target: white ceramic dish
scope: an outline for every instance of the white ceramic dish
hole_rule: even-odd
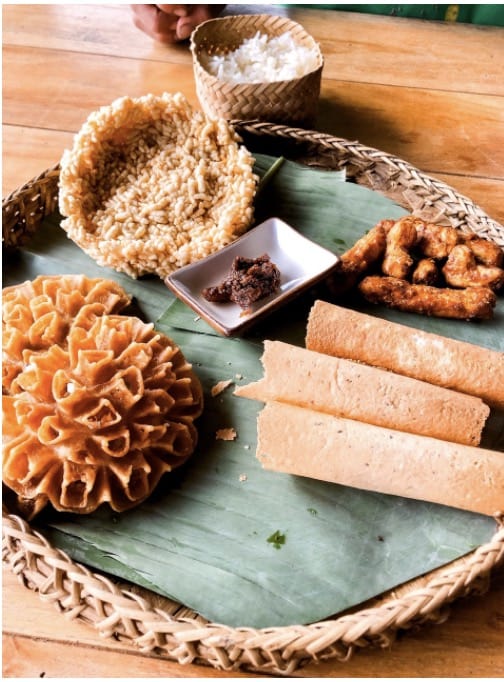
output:
[[[179,269],[167,277],[165,282],[169,289],[221,334],[228,336],[240,334],[253,323],[311,286],[328,274],[338,261],[338,256],[303,236],[293,228],[278,218],[271,218],[250,230],[232,243],[219,251],[195,263]],[[204,288],[218,284],[223,281],[230,269],[235,257],[256,258],[266,253],[280,271],[281,279],[280,287],[278,291],[254,303],[249,311],[245,312],[236,303],[213,303],[206,300],[201,293]]]

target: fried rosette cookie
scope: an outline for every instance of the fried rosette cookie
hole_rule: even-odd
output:
[[[64,346],[70,327],[73,323],[88,330],[97,316],[109,313],[117,313],[131,302],[130,296],[115,282],[98,278],[89,278],[83,275],[59,275],[55,276],[39,276],[35,280],[4,288],[2,294],[2,382],[3,392],[11,393],[16,391],[15,380],[24,367],[23,355],[24,351],[45,351],[55,344]]]
[[[117,512],[136,506],[150,495],[163,474],[182,464],[194,452],[198,434],[194,422],[203,410],[202,385],[178,347],[170,338],[133,316],[106,314],[106,310],[122,307],[129,299],[119,287],[115,292],[113,283],[82,286],[79,294],[70,293],[72,278],[60,278],[63,287],[59,293],[46,281],[46,297],[40,295],[40,306],[34,305],[29,293],[40,290],[41,281],[20,285],[18,293],[7,289],[4,323],[9,339],[8,353],[13,356],[15,348],[19,363],[11,383],[3,396],[3,481],[17,496],[18,510],[30,519],[48,504],[60,511],[87,513],[106,502]],[[78,301],[92,290],[95,295],[82,305]],[[39,323],[48,314],[47,326]],[[23,345],[18,339],[24,334],[26,339]],[[50,330],[44,335],[38,328]]]

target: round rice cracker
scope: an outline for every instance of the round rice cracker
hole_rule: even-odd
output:
[[[59,199],[59,210],[65,218],[61,224],[71,239],[100,264],[128,274],[133,277],[154,273],[163,278],[178,268],[210,255],[233,241],[247,230],[253,219],[253,203],[258,179],[253,172],[253,158],[225,119],[210,119],[199,111],[194,111],[182,94],[165,94],[160,96],[148,95],[138,98],[123,97],[91,114],[75,138],[72,149],[65,151],[61,160]]]

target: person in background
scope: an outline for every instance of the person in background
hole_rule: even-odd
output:
[[[131,6],[133,13],[133,21],[135,26],[151,37],[160,42],[171,44],[188,39],[194,29],[201,23],[218,15],[226,5],[194,4],[163,5],[145,4],[135,4]]]
[[[295,7],[319,9],[329,9],[403,17],[498,26],[504,26],[504,4],[489,4],[485,5],[467,4],[442,5],[434,4],[429,5],[409,4],[398,5],[392,4],[368,5],[364,4],[296,4]],[[158,5],[148,4],[131,5],[135,26],[158,41],[170,44],[186,40],[197,26],[204,21],[218,16],[226,5],[200,4]]]

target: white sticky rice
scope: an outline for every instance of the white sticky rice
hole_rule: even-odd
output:
[[[291,34],[287,32],[277,37],[273,37],[257,32],[253,38],[245,39],[237,49],[226,54],[214,55],[201,55],[202,62],[206,70],[212,75],[223,81],[231,83],[254,83],[284,81],[297,79],[314,70],[318,67],[318,55],[317,51],[296,43]]]

